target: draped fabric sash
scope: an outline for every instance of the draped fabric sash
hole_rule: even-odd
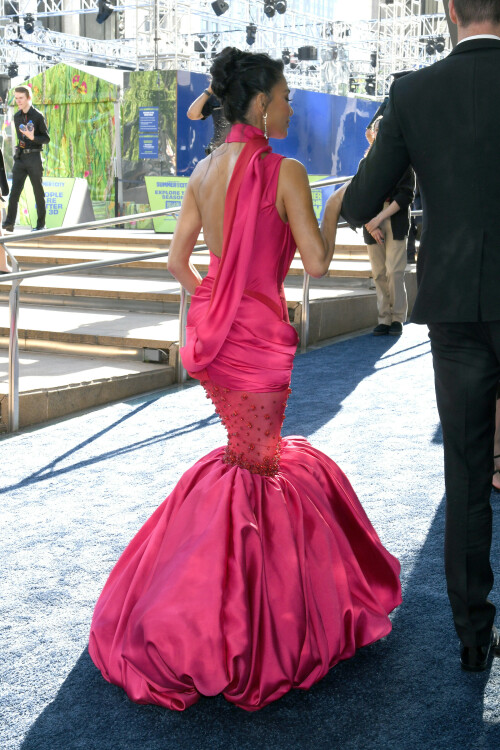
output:
[[[246,142],[235,166],[226,195],[223,231],[223,248],[217,275],[215,279],[207,315],[197,326],[186,326],[186,346],[181,349],[182,361],[188,372],[198,372],[205,369],[215,359],[231,328],[245,289],[253,253],[255,234],[264,187],[262,154],[272,150],[262,132],[257,128],[239,123],[233,126],[227,138],[226,142]]]

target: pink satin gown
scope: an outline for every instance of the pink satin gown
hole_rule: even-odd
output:
[[[272,154],[260,130],[237,124],[227,139],[247,142],[234,171],[226,199],[222,260],[212,254],[209,272],[193,297],[188,320],[188,342],[181,355],[190,373],[200,379],[228,431],[228,445],[211,451],[183,475],[176,487],[136,535],[117,562],[95,607],[88,652],[106,680],[123,687],[132,700],[182,711],[203,696],[220,694],[244,710],[257,710],[293,688],[308,689],[339,661],[351,657],[356,649],[382,638],[392,629],[388,615],[401,601],[398,561],[385,550],[344,474],[332,460],[314,448],[302,437],[280,438],[297,336],[288,319],[282,284],[296,248],[288,225],[281,220],[275,206],[278,176],[282,157]]]

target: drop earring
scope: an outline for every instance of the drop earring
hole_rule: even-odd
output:
[[[267,140],[268,139],[267,124],[267,116],[268,116],[267,112],[263,114],[264,126],[264,136]]]

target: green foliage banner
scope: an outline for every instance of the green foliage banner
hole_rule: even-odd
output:
[[[61,62],[34,77],[26,83],[31,86],[33,103],[45,116],[51,141],[43,150],[45,177],[81,177],[88,181],[92,201],[100,204],[105,209],[97,212],[105,216],[114,214],[114,177],[115,131],[114,102],[118,100],[119,87],[100,78],[67,65]],[[9,93],[8,103],[15,107],[14,92],[13,88]]]

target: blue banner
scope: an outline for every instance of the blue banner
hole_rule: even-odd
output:
[[[149,133],[152,132],[158,133],[159,127],[159,107],[139,107],[139,132]]]

